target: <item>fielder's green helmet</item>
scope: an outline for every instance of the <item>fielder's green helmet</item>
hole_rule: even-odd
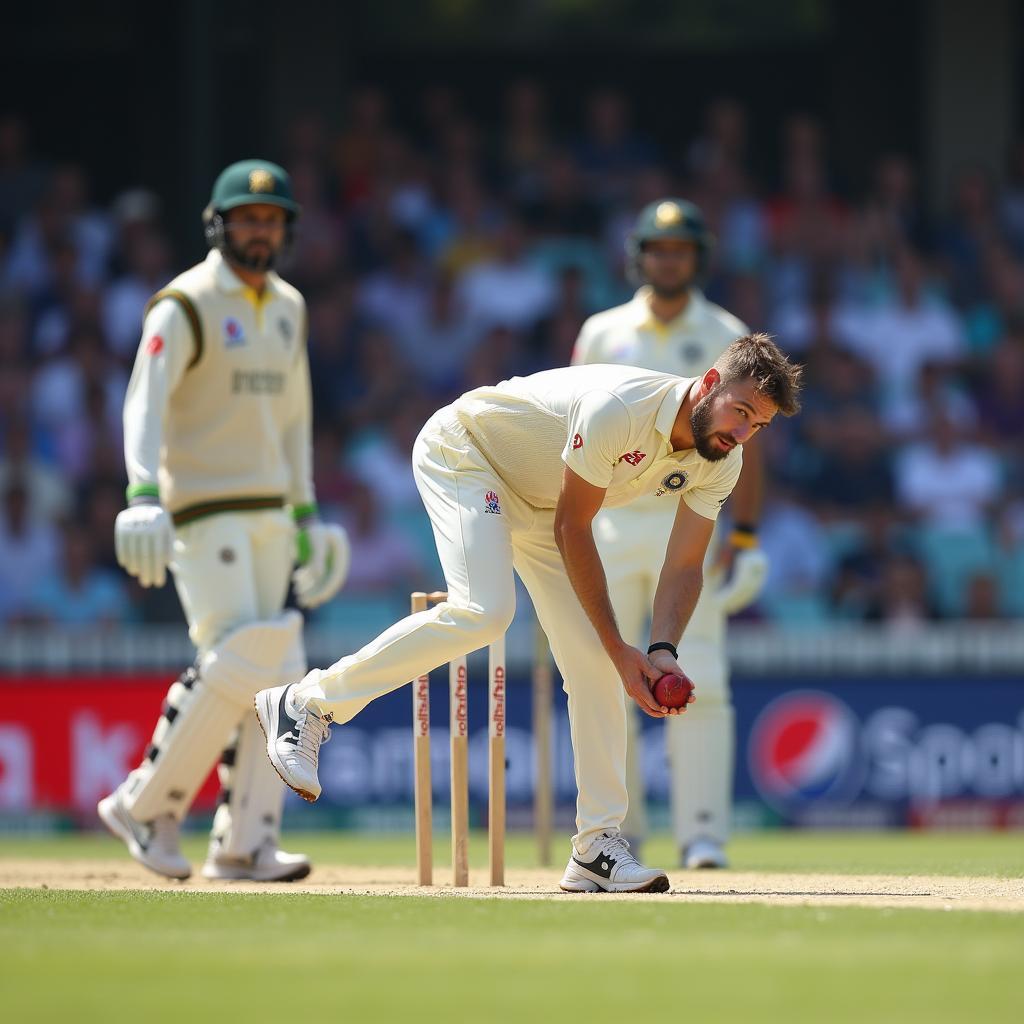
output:
[[[628,259],[627,268],[637,281],[642,281],[639,259],[645,242],[663,239],[678,239],[696,243],[698,251],[697,278],[703,278],[708,270],[715,239],[708,228],[701,211],[694,203],[678,198],[670,197],[657,200],[644,207],[639,214],[626,243]]]

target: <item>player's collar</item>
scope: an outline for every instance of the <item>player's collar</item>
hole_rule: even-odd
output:
[[[220,251],[216,249],[211,249],[205,261],[212,266],[216,285],[219,291],[226,294],[234,294],[243,293],[249,287],[235,273],[228,262]],[[266,274],[266,284],[264,296],[268,293],[276,290],[275,282],[277,275],[273,270]]]
[[[655,426],[658,432],[671,442],[671,434],[680,408],[696,378],[681,378],[671,388],[663,400],[656,417]]]
[[[636,327],[652,329],[662,333],[669,333],[687,326],[692,326],[702,317],[707,301],[699,288],[691,288],[689,295],[689,300],[683,311],[672,321],[664,322],[655,317],[650,307],[648,300],[652,289],[645,285],[638,289],[633,300],[637,318]]]

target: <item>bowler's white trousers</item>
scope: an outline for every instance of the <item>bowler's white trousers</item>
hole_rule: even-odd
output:
[[[292,695],[299,706],[311,701],[320,711],[333,713],[336,722],[347,722],[372,700],[455,658],[485,646],[508,628],[515,610],[514,569],[524,582],[549,641],[566,688],[578,792],[576,848],[582,850],[598,832],[619,828],[628,806],[625,776],[626,734],[626,696],[618,674],[574,592],[554,539],[554,511],[532,508],[508,488],[480,452],[449,406],[429,419],[413,446],[412,461],[417,484],[432,525],[448,591],[448,601],[399,621],[366,646],[325,669],[308,672]]]

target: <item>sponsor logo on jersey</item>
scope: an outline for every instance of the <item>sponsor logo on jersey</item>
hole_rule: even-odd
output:
[[[681,491],[686,485],[688,481],[688,475],[683,471],[673,471],[664,478],[660,486],[655,493],[655,496],[663,496],[665,493]]]
[[[164,347],[164,339],[158,334],[151,337],[148,341],[145,348],[146,353],[151,356],[156,356],[160,354]]]
[[[229,348],[237,346],[245,343],[245,338],[244,329],[240,321],[236,317],[228,316],[223,323],[224,339],[225,347]]]
[[[485,495],[485,513],[496,514],[501,514],[500,502],[497,493],[492,490],[488,490]]]
[[[836,697],[823,691],[803,690],[788,693],[774,700],[763,709],[752,727],[748,745],[748,761],[755,786],[765,801],[779,809],[814,800],[844,803],[856,796],[863,782],[864,765],[859,746],[860,723],[848,705]]]
[[[573,438],[572,447],[573,450],[577,450],[583,447],[584,442],[582,436],[578,433],[576,433]]]
[[[231,386],[232,393],[264,394],[275,395],[283,393],[285,386],[285,375],[277,371],[250,371],[236,370],[232,373]]]
[[[634,467],[640,464],[646,457],[646,453],[640,452],[639,450],[635,450],[624,454],[620,457],[620,461],[624,461]]]

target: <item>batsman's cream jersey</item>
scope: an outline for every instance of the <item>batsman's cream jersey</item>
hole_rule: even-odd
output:
[[[739,476],[742,457],[739,445],[720,461],[707,461],[693,449],[673,451],[670,436],[676,415],[695,380],[626,366],[595,365],[548,370],[466,393],[451,406],[454,413],[498,475],[518,496],[537,509],[553,509],[557,505],[565,465],[594,486],[606,489],[604,507],[622,506],[646,495],[675,509],[674,497],[680,496],[694,512],[714,521]]]
[[[593,315],[584,323],[574,349],[572,360],[575,365],[595,363],[620,363],[684,376],[701,377],[734,340],[749,333],[747,325],[709,300],[698,290],[692,290],[686,308],[675,320],[665,323],[654,316],[649,305],[650,287],[642,287],[630,302]],[[597,536],[621,537],[640,534],[666,536],[674,512],[645,497],[625,511],[602,514],[607,522],[598,524]],[[713,614],[706,596],[695,609],[687,630],[688,637],[705,636],[719,642],[722,638],[721,616]],[[602,545],[602,555],[611,581],[615,575],[616,552],[620,552],[635,571],[635,555],[629,552],[636,545],[615,543]],[[667,517],[664,529],[654,530],[649,516]],[[706,572],[714,562],[717,543],[714,539],[709,546]],[[657,563],[662,552],[652,552],[651,563]]]
[[[214,512],[304,505],[313,502],[311,446],[311,405],[304,301],[298,291],[271,271],[260,296],[232,272],[219,251],[213,249],[205,260],[176,278],[151,301],[127,394],[124,411],[125,456],[130,485],[157,485],[161,501],[179,525]]]

